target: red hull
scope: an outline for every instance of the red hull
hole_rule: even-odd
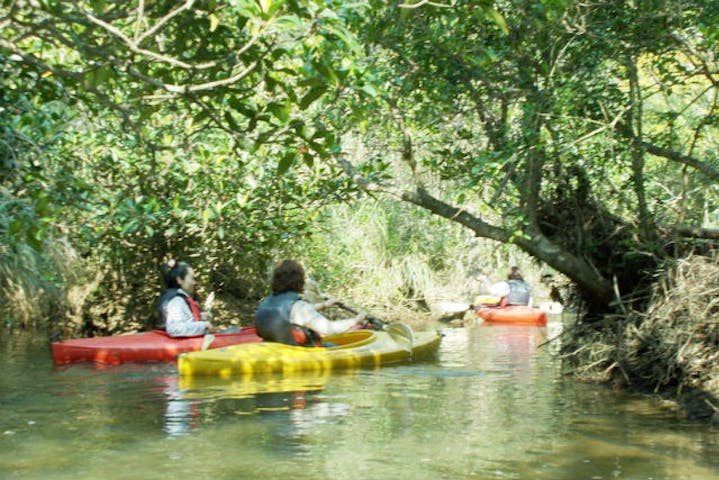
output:
[[[482,306],[475,309],[476,314],[486,322],[507,325],[540,326],[546,326],[548,315],[547,313],[538,309],[532,307],[521,305],[509,305],[500,307]]]
[[[127,362],[166,362],[175,361],[178,354],[193,351],[200,351],[205,336],[176,338],[170,337],[163,331],[156,330],[147,332],[127,335],[71,339],[51,343],[54,362],[58,364],[64,364],[78,362],[92,362],[115,365]],[[243,327],[240,332],[230,333],[215,333],[210,348],[218,348],[243,343],[258,342],[262,339],[257,335],[254,327]]]

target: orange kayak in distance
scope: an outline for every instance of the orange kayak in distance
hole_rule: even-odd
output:
[[[507,325],[530,326],[547,326],[548,313],[537,308],[524,305],[488,306],[480,305],[475,308],[475,313],[487,323]]]

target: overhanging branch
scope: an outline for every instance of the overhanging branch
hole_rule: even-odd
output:
[[[694,227],[685,225],[673,225],[675,226],[661,227],[666,235],[677,235],[682,237],[712,240],[719,240],[719,229],[714,229],[698,227]]]
[[[657,146],[642,140],[641,145],[647,152],[657,156],[665,158],[672,161],[686,165],[696,169],[711,179],[719,181],[719,170],[696,158],[682,154],[673,150]]]
[[[344,159],[337,159],[346,173],[364,191],[389,193],[402,201],[422,208],[438,216],[459,224],[471,230],[479,237],[486,238],[503,243],[512,243],[533,257],[551,266],[571,279],[585,291],[591,293],[596,299],[608,303],[612,295],[611,282],[604,278],[591,263],[572,254],[553,242],[539,231],[525,231],[519,235],[508,229],[490,224],[467,210],[451,205],[432,195],[424,188],[418,187],[414,190],[393,188],[389,192],[386,186],[382,186],[368,180],[358,173],[352,164]]]

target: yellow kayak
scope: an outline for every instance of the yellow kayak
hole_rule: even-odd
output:
[[[376,366],[415,361],[429,356],[437,352],[442,336],[437,332],[422,332],[414,333],[402,324],[390,324],[387,331],[357,330],[324,337],[322,342],[333,345],[329,347],[302,347],[270,342],[236,345],[223,348],[181,354],[178,358],[178,368],[181,376],[216,376],[222,378],[231,378],[256,374],[278,373],[290,375],[300,372],[327,372],[336,370]],[[400,326],[404,328],[392,328]]]

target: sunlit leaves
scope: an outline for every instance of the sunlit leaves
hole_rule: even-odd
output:
[[[506,22],[504,18],[496,9],[492,8],[486,8],[485,11],[487,14],[497,26],[504,34],[508,34],[509,32]]]
[[[134,2],[112,5],[101,2],[75,2],[60,9],[58,2],[47,2],[31,16],[59,26],[46,32],[41,29],[34,30],[10,18],[7,25],[16,37],[28,39],[14,46],[19,50],[25,49],[49,62],[57,61],[59,79],[71,94],[84,99],[94,108],[116,105],[118,111],[128,105],[169,101],[195,111],[195,124],[215,128],[227,128],[234,132],[253,132],[263,123],[281,126],[297,118],[324,95],[347,84],[352,62],[350,54],[360,54],[358,42],[343,23],[343,16],[362,8],[362,4],[349,5],[339,2],[264,0],[237,0],[230,2],[206,2],[193,5],[150,3],[138,9]],[[125,118],[142,125],[152,116],[151,110],[129,108]],[[256,145],[273,140],[263,128],[255,139]],[[35,34],[43,35],[42,52],[32,47]],[[71,43],[59,32],[73,32]],[[184,96],[184,92],[197,92],[205,97]],[[22,7],[15,12],[19,20],[25,13]],[[234,112],[227,110],[226,95],[232,99],[229,105]],[[233,112],[243,114],[248,120],[239,120]],[[313,85],[302,84],[311,78]]]

